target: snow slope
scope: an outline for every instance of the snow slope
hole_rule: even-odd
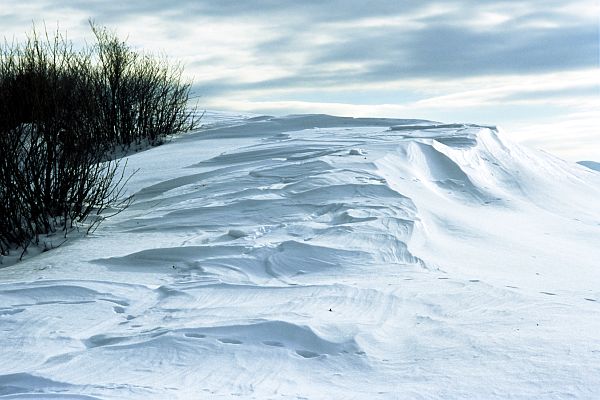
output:
[[[506,141],[494,128],[413,120],[356,119],[314,115],[254,118],[210,113],[208,129],[130,157],[128,166],[140,169],[128,185],[137,200],[128,210],[106,222],[92,236],[71,241],[57,249],[0,270],[0,398],[145,399],[232,398],[267,399],[600,398],[600,173]]]

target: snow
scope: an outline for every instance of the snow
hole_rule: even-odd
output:
[[[206,129],[129,157],[128,168],[139,169],[127,186],[136,196],[133,206],[104,223],[92,236],[70,240],[61,247],[0,269],[0,398],[146,399],[151,398],[361,399],[432,398],[600,398],[600,185],[600,173],[510,142],[493,127],[410,120],[340,118],[322,115],[299,115],[277,118],[207,112]]]

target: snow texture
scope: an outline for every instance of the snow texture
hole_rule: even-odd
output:
[[[139,170],[127,187],[136,200],[129,209],[104,223],[92,236],[73,240],[56,249],[0,269],[0,398],[72,399],[225,398],[273,399],[600,398],[600,173],[515,144],[490,127],[411,120],[337,118],[323,115],[300,115],[278,118],[208,113],[206,129],[130,157],[128,167]]]

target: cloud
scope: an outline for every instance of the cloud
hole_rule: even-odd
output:
[[[239,0],[202,1],[194,0],[155,0],[118,2],[71,0],[45,0],[37,2],[37,7],[14,0],[4,0],[12,12],[0,16],[9,31],[28,29],[22,22],[43,19],[50,24],[72,14],[68,23],[78,30],[85,26],[88,16],[103,24],[114,25],[132,40],[153,47],[163,44],[178,56],[192,57],[205,51],[221,56],[221,65],[243,63],[245,71],[253,66],[275,64],[285,67],[291,77],[304,77],[316,85],[335,83],[331,77],[369,82],[416,77],[461,77],[497,74],[533,74],[543,72],[587,68],[598,65],[598,20],[589,16],[590,12],[598,10],[598,6],[586,5],[593,8],[578,16],[561,1],[546,1],[542,11],[538,2],[528,1],[523,2],[458,0],[428,2],[335,0],[331,1]],[[262,81],[269,87],[288,83],[293,84],[294,80],[264,74]],[[358,67],[335,71],[335,75],[326,71],[336,65],[346,65]]]

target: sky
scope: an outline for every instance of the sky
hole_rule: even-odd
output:
[[[92,39],[87,20],[92,19],[115,30],[134,47],[163,54],[184,64],[186,73],[194,80],[194,91],[200,108],[274,115],[298,113],[322,113],[351,116],[420,118],[444,122],[465,122],[495,125],[512,138],[570,160],[600,160],[600,2],[596,0],[525,0],[511,1],[489,0],[370,0],[137,0],[117,1],[95,0],[0,0],[0,33],[10,40],[21,40],[34,22],[67,31],[70,39],[77,43]]]

